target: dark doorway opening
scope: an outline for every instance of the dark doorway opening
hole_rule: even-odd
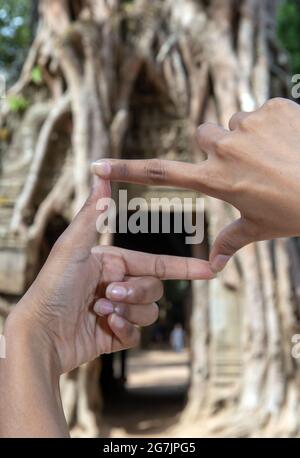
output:
[[[142,330],[142,338],[140,348],[114,355],[105,355],[102,359],[102,368],[101,385],[104,401],[104,416],[111,429],[122,428],[129,435],[150,434],[160,430],[163,422],[164,426],[175,423],[176,419],[184,407],[189,379],[189,321],[191,310],[191,286],[189,281],[167,281],[165,285],[165,294],[159,303],[160,309],[160,315],[158,321],[153,325]],[[185,237],[190,234],[174,232],[174,221],[171,216],[170,233],[148,233],[117,233],[114,238],[114,245],[126,249],[159,254],[192,257],[192,246],[185,243]],[[186,348],[178,355],[173,351],[170,345],[170,334],[176,324],[181,324],[185,333]]]

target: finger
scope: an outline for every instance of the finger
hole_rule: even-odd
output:
[[[130,305],[123,303],[114,303],[102,298],[95,302],[94,311],[100,316],[107,316],[113,313],[124,318],[129,322],[136,325],[141,326],[148,326],[152,324],[157,320],[159,311],[157,303],[153,303],[145,305]]]
[[[238,250],[252,242],[257,240],[255,228],[250,222],[244,219],[240,218],[223,229],[214,243],[210,256],[211,268],[216,273],[222,271],[230,259]]]
[[[152,185],[171,186],[189,189],[199,189],[200,191],[206,189],[204,180],[205,178],[204,162],[197,165],[189,163],[164,160],[155,159],[147,160],[120,160],[106,159],[92,164],[91,168],[92,172],[102,178],[114,181]]]
[[[114,304],[110,301],[104,298],[101,298],[96,301],[93,307],[94,312],[98,315],[103,317],[111,314],[114,313],[115,309],[115,308]]]
[[[139,305],[117,304],[115,306],[115,313],[119,316],[121,316],[131,323],[140,326],[148,326],[153,324],[158,319],[159,311],[158,305],[156,303],[152,303],[147,305]]]
[[[111,195],[111,191],[110,182],[99,178],[100,177],[95,177],[90,194],[82,208],[74,219],[61,238],[63,241],[72,247],[72,249],[80,247],[85,247],[89,249],[98,242],[99,236],[97,229],[97,220],[100,215],[101,211],[97,210],[97,203],[101,197],[101,199],[105,198],[110,199]]]
[[[113,337],[112,344],[111,348],[113,352],[133,347],[138,345],[140,340],[140,330],[134,325],[130,323],[125,319],[117,314],[113,313],[108,318],[108,324],[114,336]]]
[[[197,132],[197,138],[198,144],[201,150],[202,150],[208,154],[212,154],[216,153],[216,149],[219,141],[225,137],[230,132],[222,127],[212,123],[204,123],[198,127]]]
[[[116,254],[122,257],[124,263],[125,275],[136,276],[153,276],[162,280],[183,279],[189,280],[198,279],[211,279],[215,277],[215,275],[211,268],[209,262],[197,259],[163,255],[156,255],[127,250],[114,247],[97,246],[92,248],[93,255],[98,256],[100,262],[103,262],[104,256],[108,256]]]
[[[149,277],[142,277],[130,278],[128,281],[111,283],[106,290],[106,298],[112,301],[120,301],[131,304],[147,304],[158,301],[162,297],[163,293],[163,286],[161,281],[157,278],[148,276]]]
[[[237,129],[245,119],[249,117],[252,113],[250,112],[239,112],[235,114],[234,114],[230,120],[229,123],[229,128],[231,131]]]

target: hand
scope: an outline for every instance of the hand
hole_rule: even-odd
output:
[[[139,326],[151,325],[157,318],[158,309],[155,303],[162,296],[163,290],[161,279],[174,278],[212,278],[213,274],[208,262],[197,260],[164,256],[157,256],[119,249],[114,247],[94,247],[99,236],[96,229],[96,221],[99,214],[96,210],[96,203],[100,197],[110,197],[110,187],[109,182],[97,179],[92,193],[81,211],[73,222],[56,243],[46,263],[32,286],[11,315],[10,322],[27,323],[27,327],[46,337],[44,340],[57,356],[58,373],[66,372],[105,353],[113,352],[131,347],[137,344],[139,339]]]
[[[229,130],[210,123],[203,124],[198,130],[198,140],[200,148],[208,155],[208,159],[196,165],[192,164],[154,160],[142,161],[106,160],[93,164],[92,169],[99,176],[119,181],[176,186],[195,190],[230,203],[240,211],[241,217],[221,231],[215,242],[210,255],[212,269],[217,272],[222,270],[232,255],[238,250],[251,242],[279,237],[296,236],[300,234],[300,212],[299,208],[300,186],[300,134],[298,128],[300,124],[300,106],[286,99],[271,99],[257,111],[250,113],[238,113],[233,116],[229,124]]]
[[[135,345],[139,338],[139,326],[151,324],[157,317],[157,307],[154,303],[162,294],[162,285],[160,279],[169,278],[212,278],[213,274],[207,261],[137,253],[111,247],[95,246],[99,236],[96,229],[96,224],[99,214],[96,210],[98,199],[102,197],[110,197],[110,184],[95,177],[95,185],[84,207],[57,242],[39,275],[27,293],[9,316],[5,326],[7,357],[0,360],[0,437],[68,437],[68,429],[64,415],[60,396],[59,379],[61,373],[66,372],[105,353],[124,349]]]

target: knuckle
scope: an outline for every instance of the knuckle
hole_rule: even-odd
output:
[[[189,262],[187,258],[186,258],[184,262],[184,278],[189,278]]]
[[[208,189],[216,195],[228,188],[228,182],[229,180],[227,175],[225,174],[221,174],[218,169],[217,170],[215,166],[214,168],[207,168],[203,182]]]
[[[244,230],[245,236],[249,239],[254,240],[252,241],[257,241],[261,239],[261,227],[263,227],[263,225],[264,221],[262,220],[255,223],[252,220],[248,219],[247,219],[245,224],[244,225]]]
[[[230,190],[236,195],[241,196],[239,197],[245,196],[249,188],[249,184],[247,180],[241,179],[236,179],[238,180],[234,180],[231,184]]]
[[[236,245],[232,238],[226,237],[222,240],[220,248],[223,254],[231,254],[235,252],[236,250]]]
[[[159,316],[159,308],[157,304],[155,303],[153,303],[146,306],[143,318],[141,318],[139,325],[143,327],[145,326],[149,326],[156,322]]]
[[[271,99],[266,102],[265,103],[262,108],[266,109],[267,110],[279,110],[284,108],[290,105],[290,104],[289,100],[280,97],[276,97]]]
[[[252,113],[254,114],[249,114],[249,115],[240,120],[239,125],[240,130],[246,131],[250,131],[253,130],[254,126],[255,128],[257,124],[257,113]]]
[[[238,121],[240,114],[241,113],[236,113],[232,115],[229,121],[229,127],[233,128],[234,126]]]
[[[145,303],[145,298],[149,299],[148,303],[149,302],[158,300],[163,296],[164,290],[162,281],[158,278],[154,277],[147,282],[147,287],[145,283],[144,287],[140,289],[140,292],[139,297],[137,302],[144,303]]]
[[[146,162],[145,169],[145,174],[148,180],[151,182],[155,183],[165,181],[166,175],[166,170],[164,166],[163,161],[159,159],[151,159]]]
[[[129,171],[128,166],[126,162],[122,162],[124,163],[121,163],[116,166],[117,170],[117,175],[122,179],[126,179],[129,175]]]
[[[229,121],[229,127],[231,130],[235,130],[236,127],[239,127],[246,113],[244,112],[238,112],[234,114],[233,114]]]
[[[209,122],[205,122],[199,126],[197,130],[198,136],[199,137],[205,136],[206,132],[210,129],[213,124]]]
[[[197,141],[201,149],[202,148],[205,152],[207,144],[207,139],[210,138],[210,134],[212,129],[213,123],[207,122],[202,124],[197,128]]]
[[[215,149],[216,153],[220,156],[227,156],[232,150],[232,144],[231,137],[228,133],[228,135],[225,135],[219,138],[215,141]]]
[[[154,272],[156,277],[159,278],[164,278],[166,273],[166,264],[165,257],[163,256],[159,256],[159,255],[155,257],[154,268]]]

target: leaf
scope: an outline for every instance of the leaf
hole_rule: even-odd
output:
[[[22,95],[13,95],[8,97],[8,105],[11,111],[16,113],[20,113],[25,111],[28,107],[29,105],[29,101]]]
[[[31,79],[34,84],[39,85],[43,82],[42,72],[40,67],[39,66],[35,66],[32,70],[31,75]]]

